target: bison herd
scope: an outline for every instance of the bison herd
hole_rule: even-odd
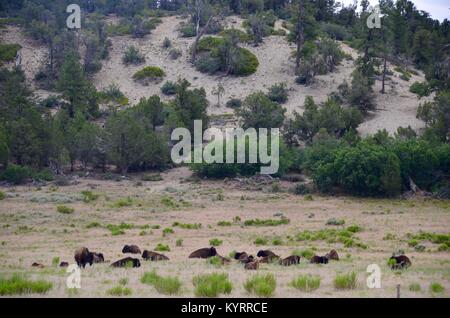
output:
[[[259,250],[255,257],[244,252],[236,252],[233,258],[243,265],[246,270],[257,270],[261,263],[277,263],[282,266],[289,266],[299,264],[302,258],[301,256],[293,255],[283,258],[279,256],[270,250]],[[101,263],[105,262],[103,254],[89,251],[87,247],[80,247],[75,251],[74,258],[79,267],[85,268],[86,264],[92,265],[95,263]],[[169,260],[168,256],[152,251],[144,250],[143,253],[137,245],[125,245],[121,252],[125,254],[141,254],[142,259],[150,261],[162,261]],[[218,254],[217,250],[213,247],[209,247],[199,249],[191,253],[188,258],[200,258],[205,259],[215,257],[219,259],[222,264],[230,264],[231,260]],[[397,256],[393,255],[389,260],[390,269],[405,269],[411,266],[411,261],[407,256],[401,255]],[[328,264],[329,260],[339,261],[339,256],[337,251],[333,249],[328,253],[323,256],[314,255],[308,261],[315,264]],[[111,263],[111,267],[140,267],[141,264],[139,258],[126,257]],[[32,263],[33,267],[43,268],[44,266],[38,263]],[[60,267],[66,267],[70,264],[64,261],[60,263]]]

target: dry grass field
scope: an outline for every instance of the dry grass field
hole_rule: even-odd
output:
[[[184,297],[196,296],[192,277],[206,273],[227,273],[232,284],[231,293],[225,297],[253,297],[244,287],[245,281],[257,273],[262,274],[272,273],[276,280],[276,288],[272,297],[396,297],[396,285],[401,284],[401,297],[450,297],[450,251],[439,251],[439,245],[425,240],[412,241],[408,234],[416,235],[419,231],[448,235],[450,223],[450,202],[423,198],[407,199],[364,199],[347,197],[303,196],[292,194],[293,183],[284,181],[269,185],[245,185],[231,181],[217,181],[195,180],[187,168],[177,168],[161,174],[162,181],[143,181],[143,175],[132,175],[126,179],[104,180],[92,177],[78,178],[76,184],[61,186],[50,183],[44,186],[0,187],[5,196],[0,202],[0,276],[5,277],[18,273],[31,280],[44,280],[52,283],[52,287],[44,294],[23,294],[19,296],[78,297],[121,296],[110,289],[121,287],[125,297],[168,297],[164,292],[141,282],[142,275],[155,269],[158,275],[176,277],[182,285],[173,296]],[[304,257],[298,266],[283,267],[277,264],[261,264],[258,271],[249,271],[234,260],[228,265],[215,265],[203,259],[187,259],[191,251],[210,246],[210,239],[218,239],[222,243],[215,248],[222,255],[228,257],[232,251],[244,251],[255,255],[259,249],[270,249],[282,257],[290,256],[294,251],[322,255],[335,248],[341,259],[325,265],[310,264]],[[67,272],[58,266],[60,261],[74,263],[73,254],[75,249],[81,245],[105,255],[105,263],[88,266],[81,271],[81,289],[71,290],[66,287]],[[169,246],[170,251],[161,252],[169,257],[170,261],[154,262],[141,260],[141,268],[111,268],[109,263],[124,257],[121,251],[124,244],[136,244],[142,249],[154,250],[159,243]],[[312,292],[300,291],[291,286],[292,280],[304,274],[320,275],[320,286]],[[397,250],[403,250],[413,263],[406,271],[391,271],[387,264],[388,258]],[[366,287],[367,266],[374,263],[382,267],[381,289],[370,289]],[[336,290],[334,283],[335,275],[354,271],[357,276],[356,289]],[[274,220],[271,225],[252,225],[248,220]],[[346,221],[343,225],[326,225],[327,221],[333,218]],[[56,208],[61,205],[72,208],[73,213],[59,213]],[[432,292],[430,285],[439,283],[445,290]],[[352,232],[345,229],[356,224],[360,230]],[[33,262],[42,263],[44,268],[31,267]],[[343,246],[341,235],[350,237]]]

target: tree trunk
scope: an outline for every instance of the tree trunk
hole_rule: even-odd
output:
[[[210,23],[213,18],[213,16],[210,17],[204,27],[200,30],[200,18],[199,15],[197,19],[196,32],[196,37],[193,45],[192,52],[192,63],[196,62],[198,44],[201,38],[208,27]]]
[[[299,0],[298,7],[298,14],[296,26],[296,42],[297,46],[296,55],[296,62],[295,73],[298,75],[300,69],[301,55],[301,51],[303,44],[303,28],[301,22],[302,24],[302,4],[301,0]]]
[[[384,94],[385,94],[385,83],[387,68],[387,56],[385,52],[384,55],[384,64],[382,80],[382,88],[381,93]]]

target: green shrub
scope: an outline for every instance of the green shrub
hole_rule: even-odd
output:
[[[231,222],[227,221],[220,221],[216,224],[219,226],[231,226],[232,224]]]
[[[238,52],[238,56],[232,66],[231,74],[238,76],[247,76],[252,74],[256,72],[259,65],[259,62],[256,56],[251,52],[248,49],[240,48]]]
[[[52,172],[50,170],[46,169],[33,173],[32,178],[39,181],[53,181],[54,177]]]
[[[101,227],[101,224],[98,222],[91,222],[87,224],[86,227],[88,229],[92,228],[96,228]]]
[[[273,295],[275,291],[276,287],[276,280],[273,274],[260,275],[258,274],[252,277],[247,279],[244,285],[245,290],[249,293],[254,294],[260,297],[269,297]]]
[[[197,70],[203,73],[214,74],[219,71],[222,67],[222,63],[220,59],[220,58],[215,57],[208,55],[202,55],[196,60],[195,65],[197,69]]]
[[[163,231],[163,236],[169,234],[173,234],[174,232],[175,231],[171,228],[164,228]]]
[[[151,272],[145,272],[141,278],[141,282],[145,284],[152,285],[159,293],[167,295],[173,295],[178,294],[181,288],[182,284],[180,280],[176,277],[166,276],[161,276],[157,274],[155,270]]]
[[[0,191],[0,200],[4,200],[6,197],[5,193]]]
[[[118,285],[120,286],[117,286],[107,290],[107,295],[112,296],[119,297],[124,296],[128,296],[132,294],[132,290],[129,288],[125,287]]]
[[[21,48],[22,47],[18,44],[8,44],[0,43],[0,65],[1,65],[5,62],[9,62],[14,61],[17,55],[17,53]]]
[[[305,249],[303,250],[294,250],[292,253],[292,255],[295,255],[300,256],[304,258],[309,260],[310,259],[317,254],[311,249]]]
[[[132,206],[133,204],[133,202],[131,198],[129,197],[125,198],[122,198],[113,203],[113,207],[119,208],[123,207]]]
[[[38,280],[36,281],[30,280],[23,276],[18,274],[13,274],[10,278],[0,277],[0,296],[7,296],[16,295],[37,293],[38,294],[43,294],[50,290],[53,286],[53,284],[49,282],[42,280]]]
[[[233,99],[228,100],[226,104],[226,107],[233,109],[234,109],[238,108],[242,106],[242,102],[241,100],[236,98],[231,98]]]
[[[290,222],[290,220],[286,218],[281,218],[280,220],[266,219],[252,219],[244,221],[244,225],[247,226],[276,226],[280,225],[289,224]]]
[[[131,46],[127,48],[122,59],[123,63],[127,65],[129,64],[133,64],[136,65],[141,64],[145,62],[145,58],[138,50],[135,46]]]
[[[174,227],[179,227],[185,229],[200,229],[202,226],[202,224],[198,223],[183,223],[175,222],[171,225]]]
[[[355,289],[357,286],[357,276],[355,272],[349,272],[351,273],[337,274],[334,280],[334,287],[339,290],[350,289]]]
[[[179,58],[182,54],[181,50],[173,48],[173,49],[170,50],[168,55],[171,60],[175,60]]]
[[[172,46],[172,44],[169,38],[165,37],[162,44],[162,47],[166,49]]]
[[[232,283],[230,282],[226,273],[213,273],[211,274],[206,274],[195,276],[193,279],[193,283],[195,287],[195,295],[198,297],[216,297],[220,294],[230,294],[232,290]]]
[[[421,291],[421,285],[418,283],[411,283],[409,286],[409,290],[413,292],[417,292]]]
[[[428,82],[419,83],[421,82],[416,82],[411,85],[409,91],[421,97],[429,96],[430,95],[432,90]]]
[[[179,30],[179,33],[180,31],[182,37],[192,37],[196,36],[196,29],[194,24],[193,23],[189,23],[189,24],[182,25]]]
[[[319,288],[320,286],[321,278],[318,276],[305,275],[301,275],[292,281],[290,285],[295,288],[304,292],[310,292],[315,290]]]
[[[65,206],[64,205],[60,205],[58,206],[57,207],[57,212],[64,214],[72,214],[74,212],[74,208]]]
[[[283,242],[281,238],[274,238],[272,241],[272,245],[278,246],[283,245]]]
[[[89,191],[82,191],[83,199],[84,202],[87,203],[97,200],[99,196],[98,194],[94,194],[93,192]]]
[[[161,88],[161,92],[166,95],[175,95],[176,93],[177,88],[177,84],[174,82],[170,81],[166,81],[162,87]]]
[[[254,242],[254,244],[259,245],[267,245],[268,241],[266,238],[262,237],[257,237]]]
[[[10,183],[18,185],[18,184],[22,184],[28,180],[31,176],[32,174],[31,170],[27,167],[10,164],[0,176],[0,180],[4,180]]]
[[[218,246],[222,245],[223,241],[219,239],[215,238],[209,240],[209,244],[212,246]]]
[[[436,283],[431,283],[430,286],[430,291],[433,293],[441,293],[445,290],[444,286],[441,285],[441,284],[434,282]]]
[[[210,257],[207,259],[207,263],[212,265],[216,267],[220,267],[222,264],[223,266],[222,259],[220,258],[216,255],[217,256]]]
[[[165,76],[165,72],[160,68],[155,66],[147,66],[142,69],[138,71],[133,75],[133,79],[139,81],[143,80],[147,81],[151,81],[156,80],[156,81],[160,80]]]
[[[280,103],[285,103],[288,99],[288,91],[285,83],[280,83],[274,85],[270,87],[268,92],[267,95],[269,99],[275,102]]]
[[[158,243],[154,250],[157,251],[170,251],[170,247],[167,245],[160,243]]]
[[[177,239],[176,241],[176,245],[177,247],[181,247],[183,244],[183,239]]]
[[[331,218],[326,221],[326,225],[332,225],[336,226],[343,225],[345,224],[345,220],[341,219]]]
[[[352,225],[348,227],[347,228],[346,230],[353,233],[357,233],[362,231],[362,228],[360,226],[356,225]]]
[[[142,181],[148,181],[152,182],[161,181],[163,180],[162,176],[159,173],[157,174],[143,175],[141,178]]]
[[[293,189],[294,194],[299,195],[305,195],[310,194],[310,190],[306,185],[302,183],[299,183],[295,185],[294,190]]]

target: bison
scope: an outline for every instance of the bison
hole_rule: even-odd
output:
[[[300,262],[301,257],[296,255],[291,255],[279,261],[280,265],[285,266],[289,266],[299,264]]]
[[[402,269],[406,269],[412,265],[411,261],[410,260],[407,256],[403,255],[395,256],[394,254],[389,260],[389,264],[391,265],[391,269],[393,270]]]
[[[92,253],[93,255],[93,262],[96,263],[103,263],[104,261],[104,257],[102,253],[98,253],[94,252]]]
[[[310,263],[321,264],[327,264],[328,262],[328,258],[325,256],[318,256],[316,255],[311,258]]]
[[[245,269],[250,270],[257,270],[259,267],[259,261],[253,261],[246,263],[244,267]]]
[[[280,257],[271,251],[269,250],[259,250],[257,254],[258,257],[265,257],[269,258],[269,260],[273,259],[277,259]]]
[[[332,250],[324,256],[326,257],[330,260],[334,260],[338,261],[339,259],[339,257],[337,251],[333,249],[334,250]]]
[[[94,254],[91,252],[85,247],[79,247],[75,252],[75,253],[74,257],[76,262],[79,267],[85,268],[85,265],[88,264],[92,266],[92,265],[94,261]]]
[[[121,259],[111,264],[112,267],[131,267],[136,268],[141,266],[139,259],[130,257],[126,257],[126,258]]]
[[[211,248],[202,248],[197,250],[193,252],[189,255],[189,258],[207,258],[212,257],[217,255],[217,252],[215,248],[213,247],[209,247]]]
[[[141,254],[141,251],[137,245],[125,245],[122,250],[122,253]]]
[[[157,253],[152,251],[144,250],[144,252],[142,254],[142,258],[146,260],[155,261],[161,261],[168,260],[170,259],[166,256],[162,254]]]
[[[40,263],[35,262],[34,263],[33,262],[31,266],[33,267],[42,268],[46,267],[44,265]]]
[[[60,262],[59,266],[62,267],[68,267],[69,265],[69,263],[64,261]]]

